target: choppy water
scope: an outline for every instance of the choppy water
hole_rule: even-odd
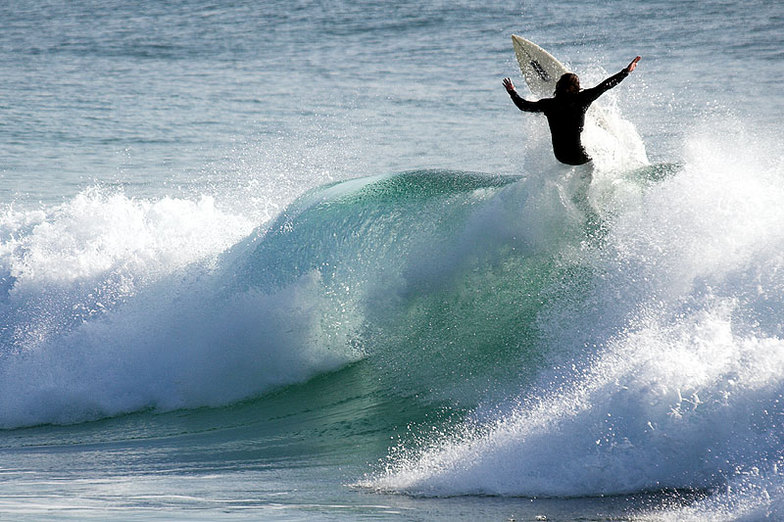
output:
[[[0,4],[0,313],[0,513],[15,518],[195,518],[475,520],[533,519],[750,520],[781,517],[784,492],[781,418],[784,365],[784,172],[781,152],[782,8],[774,2],[616,2],[596,7],[581,3],[373,2],[52,2]],[[586,205],[580,200],[584,172],[554,163],[544,120],[516,111],[499,80],[519,76],[509,37],[514,32],[542,44],[592,85],[642,54],[639,70],[601,99],[610,130],[588,125],[585,141],[596,163]]]

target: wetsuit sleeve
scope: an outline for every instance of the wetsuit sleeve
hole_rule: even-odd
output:
[[[624,79],[629,75],[628,71],[625,69],[606,79],[598,85],[592,88],[583,90],[580,94],[581,94],[586,102],[590,103],[594,101],[605,92],[619,84]]]
[[[530,112],[543,112],[544,108],[541,100],[534,102],[529,101],[524,99],[515,91],[509,91],[509,95],[514,103],[521,111]]]

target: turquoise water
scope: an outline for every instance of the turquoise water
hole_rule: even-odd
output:
[[[773,520],[782,516],[784,246],[781,138],[782,8],[774,3],[615,2],[597,7],[579,3],[373,2],[49,2],[0,5],[0,239],[0,515],[15,519],[534,520]],[[499,82],[506,75],[520,80],[509,37],[514,32],[542,44],[592,85],[642,54],[639,70],[600,100],[608,125],[586,127],[585,142],[595,159],[590,186],[584,170],[555,164],[544,120],[517,112]]]

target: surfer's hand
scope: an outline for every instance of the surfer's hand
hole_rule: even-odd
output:
[[[626,67],[628,68],[625,69],[627,73],[630,73],[635,70],[637,63],[641,58],[642,57],[638,56]]]
[[[507,77],[508,78],[504,78],[503,83],[504,87],[506,88],[507,92],[513,92],[515,91],[515,87],[511,79]]]

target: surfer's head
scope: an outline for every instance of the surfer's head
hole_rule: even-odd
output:
[[[555,91],[555,95],[564,94],[576,94],[580,89],[579,79],[577,75],[573,73],[564,73],[556,83]]]

